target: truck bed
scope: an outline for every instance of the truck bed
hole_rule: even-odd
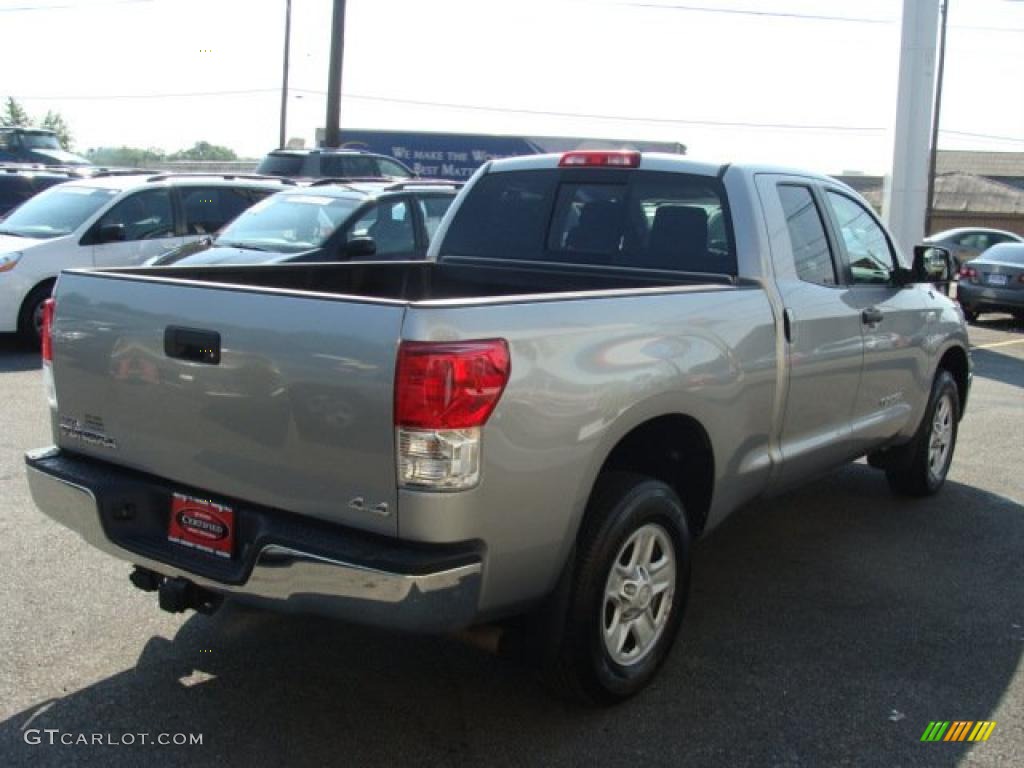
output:
[[[168,267],[96,270],[103,273],[275,289],[394,301],[402,303],[493,298],[507,296],[527,296],[694,285],[733,285],[736,279],[726,275],[651,271],[543,263],[531,265],[527,262],[485,263],[480,260],[447,258],[442,262],[413,261],[240,266]]]

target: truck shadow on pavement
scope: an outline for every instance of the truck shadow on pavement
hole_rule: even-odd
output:
[[[975,366],[974,372],[975,376],[986,378],[1011,386],[1020,387],[1024,386],[1024,359],[1001,352],[997,349],[989,349],[975,348],[970,352]]]
[[[193,616],[172,640],[151,637],[135,667],[52,702],[42,702],[0,724],[8,764],[58,765],[219,764],[262,765],[797,765],[956,765],[971,747],[984,764],[1009,754],[1013,723],[999,724],[989,742],[975,745],[919,742],[929,720],[988,720],[1013,677],[1024,649],[1024,507],[1007,499],[951,482],[935,500],[910,501],[891,498],[880,474],[856,463],[804,489],[743,509],[696,547],[689,613],[677,646],[654,685],[634,700],[612,710],[582,710],[550,698],[525,666],[446,639],[399,636],[316,619],[282,616],[229,607],[212,617]],[[203,733],[202,747],[67,747],[24,744],[23,728],[59,728],[64,732]]]
[[[32,350],[14,334],[0,334],[0,373],[26,371],[40,368],[42,364],[38,350]]]

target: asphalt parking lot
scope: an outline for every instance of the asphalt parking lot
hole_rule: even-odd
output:
[[[451,640],[392,635],[310,618],[292,618],[228,608],[213,616],[166,614],[128,583],[129,566],[103,556],[34,510],[24,478],[22,452],[50,442],[37,358],[0,336],[0,634],[0,763],[7,765],[428,765],[861,766],[1024,765],[1024,328],[993,315],[971,329],[976,376],[949,483],[936,499],[910,502],[890,497],[883,476],[858,462],[804,488],[742,510],[698,545],[689,611],[679,643],[653,688],[616,710],[582,711],[552,700],[522,665]],[[71,734],[203,734],[202,746],[50,746],[44,728]],[[921,734],[932,720],[994,720],[998,724],[985,744],[920,743]],[[26,743],[32,729],[42,733],[43,744]]]

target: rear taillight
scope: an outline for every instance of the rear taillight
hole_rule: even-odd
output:
[[[43,382],[45,395],[50,409],[56,411],[58,406],[52,370],[53,346],[53,323],[56,305],[55,299],[49,298],[44,302],[43,307],[41,331],[41,347]]]
[[[41,335],[41,353],[43,361],[48,362],[52,361],[52,326],[55,308],[55,299],[49,298],[43,304]]]
[[[568,152],[562,155],[559,163],[559,167],[605,167],[638,168],[641,160],[641,152],[626,150],[602,150],[598,151],[586,150]]]
[[[962,279],[968,279],[972,280],[976,279],[978,272],[972,267],[966,266],[962,266],[959,272],[959,277]]]
[[[399,348],[395,382],[395,420],[399,479],[402,486],[441,490],[456,490],[472,487],[479,479],[480,457],[480,428],[493,412],[509,378],[510,360],[507,343],[500,339],[459,342],[403,342]]]

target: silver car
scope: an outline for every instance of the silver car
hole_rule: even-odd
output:
[[[957,296],[967,320],[974,323],[982,312],[1010,312],[1019,320],[1024,322],[1024,243],[1004,243],[995,246],[967,265],[961,266],[957,288]]]
[[[936,233],[926,238],[923,242],[943,247],[949,250],[953,257],[957,268],[964,263],[977,257],[996,244],[1013,242],[1024,243],[1024,238],[1012,232],[983,228],[955,228]]]

